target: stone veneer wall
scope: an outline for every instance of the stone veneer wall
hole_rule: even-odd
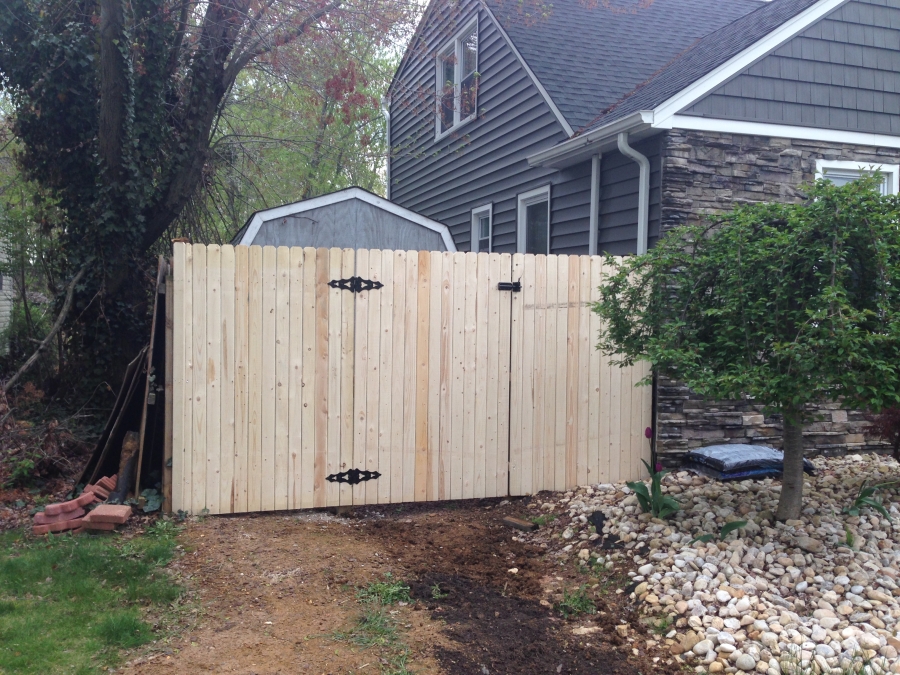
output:
[[[729,210],[736,204],[766,201],[798,202],[804,199],[800,185],[815,179],[816,159],[849,160],[878,164],[900,164],[900,149],[674,129],[666,134],[662,154],[661,234],[680,225],[699,222],[707,216]],[[670,463],[680,454],[693,448],[718,443],[759,443],[780,447],[783,438],[780,418],[763,416],[762,407],[747,401],[707,401],[677,382],[660,378],[657,393],[657,449],[664,463]],[[841,409],[838,404],[816,406],[816,421],[808,425],[803,433],[808,455],[825,454],[831,455],[873,450],[887,451],[887,445],[866,433],[869,424],[862,412]]]

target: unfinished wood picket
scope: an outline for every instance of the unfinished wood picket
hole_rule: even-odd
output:
[[[649,458],[649,445],[642,432],[651,422],[651,388],[633,386],[648,373],[644,365],[626,369],[613,368],[594,346],[601,324],[588,305],[596,299],[604,268],[601,257],[371,250],[212,246],[174,244],[172,318],[172,511],[223,513],[519,495],[642,476],[641,458]],[[355,293],[328,282],[357,276],[383,285],[379,288]],[[380,477],[355,484],[327,480],[350,469],[377,472]],[[499,290],[497,284],[521,281],[521,291]]]

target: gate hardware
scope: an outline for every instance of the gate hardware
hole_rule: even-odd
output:
[[[505,291],[520,292],[522,287],[520,281],[513,282],[498,282],[498,290]]]
[[[355,276],[348,279],[333,280],[327,283],[333,288],[348,290],[354,293],[359,293],[363,291],[378,289],[384,286],[381,282],[364,279],[360,277]]]
[[[376,471],[361,470],[354,468],[347,471],[327,476],[326,480],[339,483],[347,483],[351,485],[355,485],[365,481],[377,479],[382,475]]]

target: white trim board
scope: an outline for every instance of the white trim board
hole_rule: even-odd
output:
[[[440,234],[448,252],[456,252],[457,248],[447,226],[371,193],[358,187],[351,187],[321,196],[257,212],[253,215],[239,245],[250,246],[256,237],[263,222],[293,215],[352,199],[357,199],[417,224]]]
[[[766,36],[694,82],[654,108],[654,118],[659,125],[666,125],[669,118],[689,107],[734,76],[738,74],[786,42],[817,21],[850,0],[820,0],[780,26]]]
[[[572,137],[574,133],[573,129],[567,121],[535,74],[525,60],[499,21],[484,1],[480,3],[488,15],[513,53],[516,57],[563,128],[568,137]]]
[[[653,128],[666,129],[681,129],[794,139],[819,141],[878,147],[900,148],[900,136],[867,133],[767,123],[729,120],[683,115],[674,115],[667,119],[665,125],[655,123]]]

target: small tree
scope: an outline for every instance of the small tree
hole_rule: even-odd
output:
[[[800,516],[803,484],[803,423],[811,418],[807,403],[841,400],[850,405],[879,410],[900,401],[900,198],[880,195],[877,175],[838,188],[826,181],[816,181],[803,204],[761,204],[741,206],[707,224],[681,227],[667,235],[647,255],[608,261],[614,268],[594,309],[605,319],[599,347],[621,366],[648,359],[658,371],[679,380],[701,395],[717,399],[747,396],[783,416],[785,464],[777,518],[783,520]]]

